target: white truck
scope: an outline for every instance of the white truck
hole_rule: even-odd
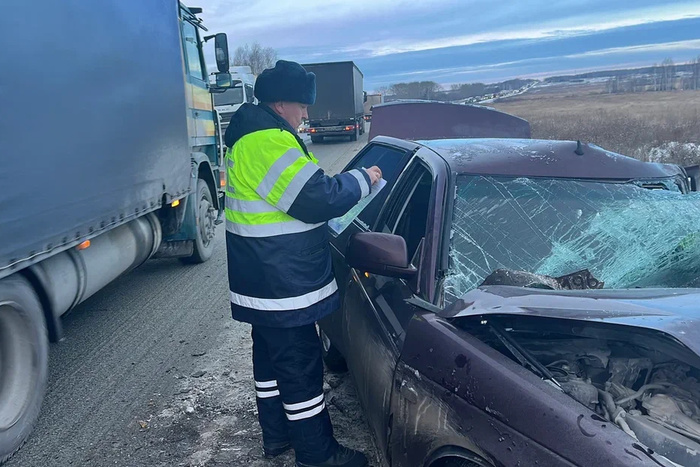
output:
[[[229,68],[232,79],[232,86],[221,93],[214,94],[214,100],[215,108],[220,117],[222,134],[224,133],[228,125],[233,114],[245,103],[257,103],[257,99],[254,96],[254,86],[256,77],[253,74],[249,66],[233,66]]]

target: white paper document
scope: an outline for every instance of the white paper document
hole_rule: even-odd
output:
[[[328,224],[333,231],[337,235],[343,232],[357,217],[360,213],[372,200],[386,184],[386,180],[382,178],[375,184],[371,186],[371,190],[368,196],[362,199],[351,209],[343,216],[331,219]]]

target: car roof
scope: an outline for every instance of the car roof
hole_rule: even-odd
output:
[[[666,178],[683,174],[682,169],[676,165],[644,162],[603,149],[595,145],[571,141],[495,138],[424,140],[414,142],[430,149],[442,157],[449,165],[452,171],[461,174],[570,178],[593,179],[609,179],[614,180]]]

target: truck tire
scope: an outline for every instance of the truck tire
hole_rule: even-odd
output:
[[[197,186],[196,202],[194,206],[196,218],[196,236],[194,242],[194,252],[191,257],[182,258],[183,262],[190,264],[198,264],[203,263],[210,259],[213,253],[214,243],[216,212],[213,204],[212,197],[208,184],[203,179],[198,179]]]
[[[311,136],[311,142],[315,144],[317,144],[323,142],[323,136]]]
[[[357,125],[355,125],[355,130],[352,136],[351,137],[351,141],[356,141],[358,140],[359,126]]]
[[[319,328],[319,337],[322,347],[322,357],[326,366],[330,372],[339,373],[343,373],[348,371],[346,360],[340,352],[331,342],[329,338],[322,329]]]
[[[37,420],[46,389],[48,370],[48,340],[42,305],[28,281],[17,275],[0,280],[0,464],[11,457],[24,443],[32,431]]]

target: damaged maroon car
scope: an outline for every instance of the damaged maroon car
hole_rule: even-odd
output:
[[[327,366],[336,370],[349,369],[383,459],[391,466],[643,466],[700,465],[700,197],[690,192],[687,174],[678,166],[645,163],[578,142],[519,139],[458,139],[411,141],[379,136],[360,152],[346,169],[379,165],[388,183],[344,231],[331,233],[335,268],[344,308],[319,323]]]

